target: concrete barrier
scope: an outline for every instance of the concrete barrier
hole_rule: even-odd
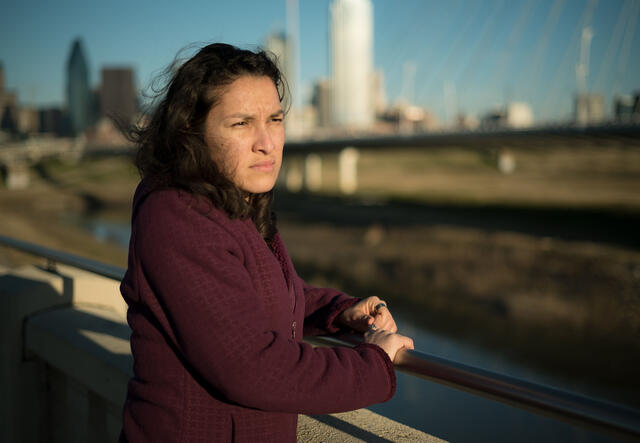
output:
[[[126,396],[127,381],[132,374],[132,358],[129,345],[130,330],[125,320],[126,306],[118,293],[118,282],[65,266],[58,266],[55,272],[31,267],[13,269],[0,269],[0,442],[112,442],[117,440],[121,426],[121,409]],[[367,410],[363,409],[346,413],[317,416],[300,416],[298,432],[300,442],[412,441],[435,442],[440,440]]]

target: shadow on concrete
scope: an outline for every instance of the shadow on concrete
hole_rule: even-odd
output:
[[[379,443],[390,443],[393,441],[378,436],[370,432],[338,418],[330,415],[311,415],[310,417],[329,426],[345,433],[355,438],[360,439],[366,442]]]
[[[81,350],[119,369],[125,373],[132,373],[133,360],[129,350],[130,329],[125,323],[116,321],[85,311],[70,309],[55,309],[43,314],[31,316],[28,321],[29,325],[47,331],[68,343],[73,345],[77,350]],[[122,349],[118,351],[111,346],[105,345],[115,340],[120,342]]]

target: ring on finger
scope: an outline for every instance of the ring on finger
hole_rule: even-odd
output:
[[[375,323],[371,323],[373,324],[369,325],[369,330],[373,330],[374,331],[378,330],[377,324],[376,326]]]
[[[385,302],[380,302],[382,303],[378,303],[374,308],[374,309],[376,312],[383,308],[386,308],[387,306]]]

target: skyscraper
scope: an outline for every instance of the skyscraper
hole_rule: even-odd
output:
[[[5,82],[4,71],[4,67],[2,61],[0,61],[0,97],[4,92],[4,86]]]
[[[128,67],[113,68],[102,68],[102,83],[100,93],[100,104],[102,117],[104,116],[117,119],[124,123],[130,122],[133,118],[137,110],[137,100],[134,82],[134,76],[133,69]]]
[[[370,0],[335,0],[331,3],[329,12],[330,28],[331,70],[332,78],[331,93],[332,123],[337,126],[353,128],[363,128],[370,127],[374,120],[374,101],[372,96],[373,52],[373,8]]]
[[[89,70],[80,38],[73,41],[71,53],[67,65],[67,107],[71,125],[71,130],[74,135],[81,134],[94,120],[89,74]]]
[[[316,124],[318,127],[325,128],[330,126],[331,122],[331,111],[330,106],[331,100],[330,96],[331,92],[330,84],[327,79],[320,79],[314,84],[312,100],[312,104],[316,110]]]
[[[293,39],[284,32],[270,33],[266,39],[265,48],[277,57],[277,63],[287,83],[289,94],[285,95],[285,101],[282,106],[288,111],[285,121],[286,132],[288,137],[300,135],[300,109],[298,97],[298,91],[296,91],[296,78],[295,55],[292,41]]]
[[[18,114],[18,103],[17,94],[5,89],[5,81],[3,63],[0,60],[0,131],[15,132],[18,128],[17,122]]]
[[[290,83],[293,72],[291,60],[292,60],[290,44],[285,33],[283,32],[275,32],[268,35],[265,41],[265,49],[275,55],[277,59],[277,64],[279,69],[283,73],[287,83]],[[290,106],[290,103],[285,104]]]
[[[286,97],[291,101],[283,104],[288,110],[287,116],[285,122],[288,137],[298,137],[302,135],[303,131],[303,115],[301,91],[299,89],[299,85],[300,81],[299,76],[299,21],[298,0],[286,0],[286,32],[272,33],[266,38],[266,49],[275,54],[278,59],[278,65],[286,80],[290,94]]]

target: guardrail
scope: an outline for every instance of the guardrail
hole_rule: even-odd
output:
[[[296,153],[323,152],[338,152],[346,147],[376,149],[408,147],[418,147],[423,148],[449,146],[464,147],[471,147],[510,144],[519,141],[545,139],[543,146],[549,146],[549,142],[560,142],[564,143],[568,140],[582,140],[586,138],[624,140],[630,142],[634,146],[640,146],[637,142],[640,131],[640,124],[610,124],[583,126],[560,125],[554,126],[542,126],[523,129],[507,129],[501,128],[490,130],[476,130],[444,132],[434,132],[382,135],[369,135],[345,138],[309,139],[287,141],[285,147],[289,156]]]
[[[99,275],[116,280],[120,280],[124,277],[125,271],[123,268],[111,265],[76,255],[48,248],[43,246],[1,235],[0,236],[0,245],[5,246],[43,258],[47,259],[47,269],[51,270],[55,270],[55,264],[58,262]]]
[[[623,437],[640,438],[640,410],[628,408],[622,405],[588,397],[485,370],[417,351],[400,351],[395,362],[396,369],[412,375],[537,413],[557,418],[569,422],[606,431]],[[122,268],[27,242],[0,235],[0,245],[41,257],[46,259],[48,268],[54,270],[57,262],[113,279],[121,280],[125,272]],[[356,346],[361,340],[356,336],[345,335],[336,337],[312,337],[304,338],[308,342],[325,346]]]

